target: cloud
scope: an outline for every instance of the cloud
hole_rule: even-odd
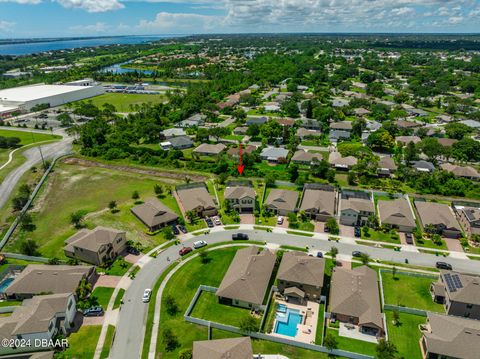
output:
[[[95,13],[121,9],[125,7],[119,0],[51,0],[57,2],[61,5],[66,8],[76,8],[85,10],[88,12]],[[0,0],[0,2],[8,2],[22,4],[29,4],[34,5],[39,4],[43,2],[42,0]]]
[[[156,14],[155,19],[151,20],[141,20],[136,27],[139,29],[149,29],[168,30],[178,32],[201,32],[207,30],[212,30],[216,22],[220,22],[222,18],[215,16],[190,13],[177,13],[161,12]]]
[[[69,29],[76,32],[77,33],[104,33],[108,31],[111,27],[112,26],[105,24],[107,23],[100,22],[96,22],[98,23],[87,25],[79,25],[71,26]]]
[[[410,7],[402,7],[400,8],[396,8],[391,10],[391,14],[394,16],[405,16],[412,15],[415,13],[415,9],[414,9]]]
[[[13,27],[17,24],[15,22],[11,22],[2,20],[0,20],[0,31],[3,32],[11,32]]]

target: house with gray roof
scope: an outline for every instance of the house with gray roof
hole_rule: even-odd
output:
[[[480,337],[480,321],[435,313],[431,312],[427,312],[427,324],[422,327],[422,337],[420,341],[420,347],[422,352],[422,356],[427,359],[453,358],[470,359],[478,359],[478,353],[480,353],[480,340],[477,339]]]
[[[73,258],[96,265],[102,265],[117,258],[126,248],[126,232],[110,228],[99,226],[92,230],[86,228],[79,231],[65,241],[64,252],[67,257]]]
[[[260,154],[260,158],[263,160],[267,160],[268,162],[277,163],[282,159],[286,159],[288,156],[289,151],[287,149],[278,147],[265,147]]]
[[[375,211],[374,204],[371,199],[357,198],[349,198],[345,199],[340,199],[340,223],[345,225],[354,226],[364,226],[368,222],[368,218],[375,215]]]
[[[190,148],[194,146],[194,143],[190,137],[186,136],[181,136],[177,137],[173,137],[164,143],[162,141],[161,146],[162,148],[167,149],[174,148],[172,149],[180,150]],[[164,148],[164,145],[168,146],[166,147],[168,148]]]
[[[265,202],[265,207],[270,211],[278,215],[285,216],[289,213],[295,212],[296,206],[298,199],[298,192],[293,190],[271,189],[271,190]]]
[[[357,325],[362,333],[373,335],[377,337],[383,337],[385,333],[383,315],[381,311],[380,297],[378,283],[377,272],[366,266],[361,266],[351,269],[337,267],[333,268],[330,287],[330,296],[329,311],[332,319],[335,319],[341,322]]]
[[[205,156],[217,156],[221,154],[227,148],[224,144],[220,143],[216,144],[211,144],[203,143],[193,150],[194,153],[198,155]]]
[[[238,250],[235,255],[219,287],[216,292],[218,299],[221,304],[225,304],[247,308],[258,308],[262,306],[269,289],[269,284],[276,261],[276,254],[268,249],[261,250],[255,246],[251,246],[246,248]]]
[[[94,284],[97,278],[95,267],[91,266],[48,265],[38,264],[30,264],[18,275],[6,289],[5,293],[9,299],[14,299],[21,300],[32,297],[35,295],[42,293],[60,294],[67,293],[74,293],[82,280],[85,280],[90,283]]]
[[[310,218],[319,221],[326,221],[330,218],[335,217],[335,211],[337,200],[337,193],[333,187],[328,189],[324,188],[320,189],[314,188],[310,188],[309,186],[305,186],[303,192],[300,206],[300,210],[304,211]]]
[[[146,199],[145,202],[132,208],[131,210],[132,214],[136,217],[148,228],[150,232],[154,232],[165,226],[175,223],[178,219],[178,215],[169,208],[159,201],[157,198],[152,197]]]
[[[463,120],[458,122],[461,123],[471,128],[476,129],[480,129],[480,123],[479,121],[467,119],[468,120]]]
[[[321,298],[321,293],[324,282],[324,274],[325,262],[324,258],[308,256],[307,253],[298,251],[290,251],[284,253],[277,274],[277,286],[280,292],[287,297],[295,299],[302,302],[309,300],[313,301],[317,301]]]
[[[321,131],[317,130],[311,130],[301,127],[297,129],[296,134],[295,136],[301,139],[302,140],[306,139],[315,138],[321,137],[322,134]]]
[[[415,169],[418,172],[432,172],[436,169],[435,168],[434,164],[428,161],[423,160],[419,160],[417,161],[413,161],[411,164],[411,168]]]
[[[197,216],[201,218],[209,216],[215,216],[218,212],[213,200],[205,186],[177,189],[177,195],[180,202],[180,206],[184,209],[185,213],[191,211],[195,212]]]
[[[331,122],[330,125],[330,129],[333,130],[351,131],[353,127],[353,125],[352,121],[340,121],[338,122]]]
[[[23,301],[21,306],[16,307],[10,316],[0,318],[0,337],[3,339],[22,339],[27,343],[27,347],[11,348],[3,345],[0,349],[0,354],[4,354],[17,353],[27,351],[36,351],[40,349],[35,343],[36,340],[45,340],[49,341],[54,339],[60,335],[68,335],[74,327],[74,320],[77,312],[75,295],[71,293],[62,293],[64,294],[41,295]]]
[[[248,117],[246,121],[246,125],[249,126],[254,125],[258,125],[260,126],[268,122],[269,118],[264,116],[262,117]]]
[[[340,130],[331,130],[329,133],[329,138],[330,142],[335,143],[339,141],[340,140],[345,140],[350,138],[351,137],[351,133],[350,131]]]
[[[183,128],[196,127],[204,125],[206,120],[207,116],[200,114],[195,114],[186,119],[179,122],[175,124],[175,127]]]
[[[230,338],[213,340],[199,341],[195,341],[193,344],[193,355],[192,359],[253,359],[253,351],[250,337],[240,337],[238,338]]]
[[[255,209],[255,204],[256,194],[255,190],[251,187],[247,186],[233,186],[225,188],[224,195],[225,200],[228,201],[230,206],[235,210],[240,213],[253,213]]]
[[[418,215],[418,217],[423,228],[427,226],[434,226],[438,234],[452,238],[458,238],[463,234],[460,226],[456,219],[452,209],[448,205],[441,203],[421,201],[416,201],[414,202]]]
[[[187,134],[183,128],[170,128],[162,131],[161,134],[164,138],[168,139],[173,137],[184,136]]]
[[[320,131],[321,129],[321,125],[319,121],[314,119],[311,119],[305,118],[295,121],[299,124],[300,128],[304,128],[304,129]]]
[[[379,200],[377,206],[378,206],[379,218],[381,225],[387,225],[393,228],[397,228],[400,232],[412,232],[416,229],[416,224],[415,219],[409,204],[407,200],[403,198],[399,198],[390,201],[384,200]]]

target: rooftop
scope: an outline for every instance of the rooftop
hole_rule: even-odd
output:
[[[37,85],[24,86],[15,88],[0,90],[0,101],[7,101],[24,102],[31,101],[43,98],[75,92],[82,91],[87,88],[91,88],[91,86],[76,86],[54,85],[37,84]]]

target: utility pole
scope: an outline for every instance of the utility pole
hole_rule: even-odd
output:
[[[45,171],[45,162],[43,154],[41,147],[41,146],[42,145],[38,146],[38,149],[41,157],[42,163],[44,169]],[[34,134],[33,130],[31,133],[30,131],[32,138],[32,143],[35,143]],[[35,119],[35,123],[37,124],[37,119]]]

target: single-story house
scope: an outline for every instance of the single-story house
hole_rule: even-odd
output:
[[[396,143],[399,144],[406,145],[411,142],[412,142],[415,144],[419,143],[421,141],[420,137],[416,136],[396,136],[395,139]]]
[[[297,129],[296,133],[296,137],[300,138],[302,140],[312,138],[321,137],[322,134],[321,131],[317,130],[311,130],[301,127]]]
[[[448,205],[434,202],[416,201],[414,203],[418,214],[420,222],[423,228],[429,225],[433,225],[436,229],[437,233],[450,238],[457,238],[461,236],[462,232],[461,228],[455,217],[452,209]]]
[[[321,129],[321,125],[319,121],[318,120],[305,118],[306,119],[301,119],[296,121],[299,125],[300,128],[304,128],[304,129],[320,131]]]
[[[235,158],[239,158],[240,152],[240,148],[238,147],[231,147],[227,152],[228,155]],[[245,154],[250,154],[254,152],[257,148],[256,146],[252,145],[246,145],[242,146],[242,153]]]
[[[449,115],[445,115],[443,114],[436,116],[436,118],[437,122],[442,123],[448,123],[453,121],[453,117]]]
[[[295,120],[291,118],[277,118],[273,120],[278,123],[283,127],[291,127],[295,124]]]
[[[433,172],[435,169],[435,167],[433,163],[424,160],[420,160],[418,161],[414,161],[411,163],[411,167],[417,171],[420,172]]]
[[[350,131],[338,130],[331,130],[329,134],[329,138],[330,142],[335,143],[339,141],[340,140],[349,139],[351,135]]]
[[[220,303],[252,309],[261,307],[269,289],[269,284],[276,261],[276,254],[268,249],[261,250],[255,246],[251,246],[237,251],[216,293]]]
[[[127,247],[126,232],[114,229],[99,226],[92,230],[82,229],[65,241],[64,252],[67,257],[73,258],[96,265],[102,265],[117,258]]]
[[[480,122],[475,120],[473,120],[467,119],[469,120],[465,120],[459,121],[459,123],[463,124],[471,128],[476,129],[480,129]]]
[[[201,126],[205,124],[206,116],[201,114],[195,114],[186,119],[179,122],[175,124],[175,127],[184,128],[199,126]]]
[[[233,186],[231,187],[226,187],[224,192],[224,196],[225,200],[229,202],[231,207],[235,210],[240,213],[250,213],[254,212],[255,208],[255,204],[256,194],[255,190],[251,187],[245,186]]]
[[[366,224],[370,216],[375,216],[375,211],[374,204],[371,199],[355,198],[350,198],[346,199],[342,199],[340,202],[340,223],[345,225],[354,226],[362,226]]]
[[[320,300],[324,279],[324,274],[325,262],[324,258],[312,257],[303,252],[297,251],[290,251],[283,254],[277,275],[277,287],[282,294],[289,298],[293,298],[303,303],[306,300],[318,301]]]
[[[354,109],[354,111],[355,115],[360,117],[368,115],[371,113],[370,111],[364,108],[358,108]]]
[[[320,221],[326,221],[330,218],[335,216],[335,212],[337,197],[337,193],[333,187],[329,190],[325,189],[321,189],[311,188],[305,185],[300,206],[300,210],[302,210],[313,219]]]
[[[192,359],[253,359],[253,351],[250,337],[247,337],[231,338],[200,341],[195,341],[193,344],[193,348]]]
[[[194,146],[194,143],[190,137],[186,136],[180,136],[178,137],[173,137],[171,138],[167,141],[161,143],[161,147],[165,150],[172,149],[172,148],[178,150],[190,148]]]
[[[236,135],[246,135],[247,133],[248,127],[244,126],[239,126],[241,127],[237,127],[233,130],[233,134]]]
[[[391,201],[383,200],[378,200],[378,208],[380,223],[383,225],[387,225],[397,229],[402,232],[412,232],[416,229],[416,224],[415,219],[409,204],[407,200],[403,198],[399,198]]]
[[[378,167],[377,172],[379,176],[391,176],[397,169],[398,168],[394,161],[392,157],[388,156],[384,156],[386,157],[381,157],[378,163]]]
[[[258,125],[260,126],[268,122],[268,117],[264,117],[266,116],[262,117],[248,117],[246,121],[246,125],[249,126],[254,125]]]
[[[185,212],[193,211],[201,218],[209,216],[215,216],[218,212],[216,207],[210,195],[205,186],[198,187],[177,189],[177,194],[183,208]]]
[[[345,99],[338,98],[334,98],[332,101],[332,106],[335,107],[344,107],[349,105],[349,101]]]
[[[332,275],[330,288],[330,304],[329,311],[332,319],[345,323],[357,325],[362,333],[383,337],[385,332],[383,316],[381,310],[377,273],[376,271],[366,266],[361,266],[353,269],[349,269],[341,267],[334,267]]]
[[[462,178],[464,178],[474,180],[479,180],[480,178],[480,173],[474,168],[470,166],[462,166],[454,165],[449,163],[445,163],[440,165],[441,169],[445,171],[453,173],[455,177]]]
[[[305,150],[297,150],[291,159],[292,162],[297,164],[310,165],[314,162],[320,162],[322,159],[322,155],[319,153],[306,152]]]
[[[260,154],[260,158],[263,160],[267,160],[269,162],[277,163],[282,159],[286,159],[288,156],[289,151],[288,150],[284,148],[274,147],[265,147]]]
[[[265,202],[265,205],[267,209],[279,215],[284,216],[288,215],[288,213],[295,212],[296,206],[298,199],[298,192],[293,190],[271,189],[271,190]]]
[[[339,152],[330,152],[328,161],[330,165],[338,169],[349,169],[358,163],[358,159],[352,156],[343,157]]]
[[[150,232],[153,232],[161,228],[174,223],[178,220],[178,215],[169,208],[159,201],[157,198],[152,197],[145,200],[145,202],[132,208],[131,211],[145,226],[147,226]]]
[[[443,138],[438,138],[437,140],[439,144],[445,147],[451,147],[456,143],[459,141],[455,139],[453,139],[442,137]]]
[[[330,125],[330,130],[331,130],[352,131],[353,125],[352,126],[352,121],[342,121],[338,122],[331,122]]]
[[[166,129],[161,132],[162,137],[168,139],[173,137],[184,136],[187,134],[183,128],[168,128],[170,129]]]
[[[209,144],[203,143],[193,150],[194,153],[199,155],[208,156],[217,156],[223,152],[227,147],[223,144],[220,143],[216,144]]]
[[[397,120],[395,123],[398,128],[401,129],[411,129],[420,127],[424,126],[422,124],[414,121],[401,120]]]

